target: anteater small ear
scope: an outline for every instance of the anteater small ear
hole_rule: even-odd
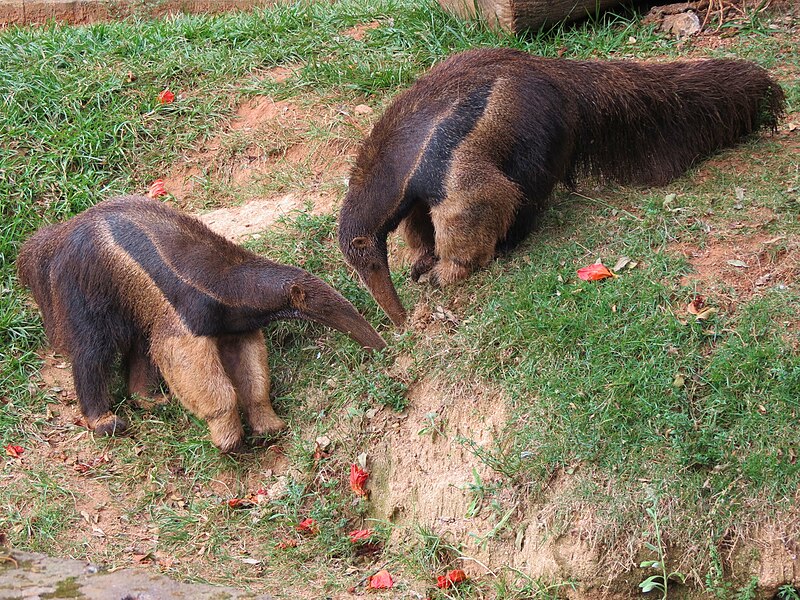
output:
[[[361,249],[367,247],[369,244],[369,238],[365,237],[357,237],[352,239],[351,244],[354,248]]]
[[[306,295],[305,291],[301,286],[297,284],[293,284],[290,289],[290,297],[292,305],[298,308],[303,308],[305,305],[305,301]]]

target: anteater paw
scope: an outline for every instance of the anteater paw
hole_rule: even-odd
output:
[[[473,270],[467,265],[458,263],[452,260],[441,260],[431,269],[428,281],[433,287],[443,287],[466,279]]]
[[[99,418],[92,424],[89,424],[97,435],[111,436],[120,435],[126,431],[127,427],[126,421],[115,415],[109,412]]]
[[[251,423],[251,429],[254,437],[269,439],[273,438],[288,428],[286,422],[274,415],[267,419],[263,418],[260,421],[257,426]]]
[[[418,282],[421,276],[433,269],[437,262],[437,259],[433,253],[426,253],[417,260],[416,260],[411,269],[411,277],[413,281]]]

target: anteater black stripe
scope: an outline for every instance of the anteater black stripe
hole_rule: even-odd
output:
[[[214,323],[219,323],[225,312],[226,307],[216,299],[182,280],[162,258],[155,245],[145,232],[136,224],[122,215],[106,215],[105,221],[109,227],[113,240],[145,271],[175,310],[186,327],[195,335],[209,335],[211,331],[218,328]]]
[[[444,180],[450,168],[453,152],[459,145],[473,130],[485,111],[492,88],[491,83],[476,88],[455,106],[451,114],[440,122],[425,149],[419,164],[409,180],[406,190],[404,201],[410,203],[419,200],[423,200],[433,207],[444,199]]]

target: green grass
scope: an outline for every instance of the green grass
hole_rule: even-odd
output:
[[[509,420],[490,445],[455,435],[459,415],[430,414],[424,436],[450,439],[471,451],[494,473],[491,481],[475,476],[469,512],[489,519],[492,543],[507,543],[522,524],[508,497],[551,504],[550,534],[566,533],[577,515],[591,514],[594,540],[618,557],[649,540],[646,509],[654,498],[669,556],[691,549],[692,582],[711,591],[745,589],[750,580],[728,581],[719,557],[726,540],[761,520],[793,509],[800,478],[796,429],[800,394],[797,284],[769,288],[754,298],[681,280],[691,269],[674,244],[708,245],[734,221],[743,236],[785,237],[769,249],[776,265],[798,240],[798,166],[785,141],[762,136],[710,160],[663,189],[586,188],[579,197],[558,192],[541,228],[521,249],[452,289],[435,290],[409,283],[407,266],[393,265],[393,276],[404,304],[443,307],[456,315],[455,325],[397,333],[344,263],[337,249],[335,216],[297,213],[248,247],[277,261],[298,265],[322,277],[352,301],[391,343],[387,351],[368,358],[348,337],[310,323],[278,322],[267,329],[275,407],[291,424],[274,448],[258,448],[235,458],[221,456],[207,439],[206,425],[173,403],[142,412],[122,402],[119,409],[131,423],[131,437],[97,441],[66,421],[64,400],[38,385],[39,351],[46,342],[38,316],[14,278],[14,259],[23,239],[43,223],[66,219],[112,194],[140,192],[195,143],[213,134],[241,101],[262,93],[312,107],[367,103],[377,112],[424,70],[453,52],[477,46],[511,45],[542,55],[575,58],[743,56],[771,68],[785,85],[790,111],[800,111],[800,55],[790,37],[756,19],[721,49],[707,52],[657,35],[633,14],[611,15],[515,39],[453,18],[426,2],[298,3],[216,17],[188,16],[71,27],[11,28],[0,33],[0,288],[0,442],[25,446],[24,461],[7,461],[0,474],[0,529],[18,547],[92,557],[120,566],[130,563],[131,548],[170,556],[159,568],[180,577],[264,589],[342,591],[382,562],[409,575],[399,586],[444,597],[430,582],[444,569],[454,567],[467,546],[423,527],[402,545],[363,556],[347,540],[348,530],[373,526],[385,544],[393,524],[375,520],[370,501],[353,502],[346,473],[359,452],[375,453],[378,439],[363,429],[365,414],[375,407],[398,416],[415,410],[408,397],[417,383],[436,377],[455,385],[464,380],[500,391]],[[474,581],[450,597],[547,598],[562,596],[571,581],[551,581],[506,568],[495,578]],[[94,497],[104,498],[122,533],[101,543],[87,535],[80,510]],[[639,263],[613,280],[593,283],[578,281],[574,271],[600,257],[610,266],[623,254]],[[304,165],[279,165],[257,192],[305,191],[309,172]],[[332,122],[307,125],[312,141],[357,141],[360,132],[332,116]],[[276,485],[279,473],[286,492],[247,509],[231,509],[226,502]],[[209,170],[202,184],[207,202],[242,200]],[[685,305],[699,292],[721,311],[705,322],[686,314]],[[332,456],[314,459],[314,439],[323,434],[333,439]],[[293,527],[307,516],[321,524],[318,536],[303,538]],[[359,43],[341,32],[374,20],[379,23]],[[274,66],[294,67],[295,75],[280,84],[263,75]],[[179,95],[176,103],[160,106],[156,95],[167,86]],[[81,475],[72,466],[109,456]],[[248,141],[231,138],[227,152],[242,152]],[[276,540],[299,540],[299,546],[278,550]],[[564,485],[557,496],[549,487],[555,477]]]

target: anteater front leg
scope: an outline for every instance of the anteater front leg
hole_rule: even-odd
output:
[[[263,333],[259,330],[245,334],[220,336],[217,342],[224,367],[236,389],[239,405],[243,412],[254,435],[261,436],[271,436],[284,429],[286,425],[275,412],[270,401],[270,384],[267,351]]]
[[[494,166],[465,159],[455,163],[446,195],[443,201],[431,208],[431,215],[434,228],[436,253],[439,259],[431,272],[431,284],[444,286],[465,279],[473,270],[487,265],[494,257],[498,241],[504,238],[514,218],[516,211],[522,200],[522,192]]]
[[[429,207],[424,202],[417,202],[409,214],[401,221],[400,230],[411,253],[412,268],[411,269],[411,280],[418,281],[421,276],[431,270],[436,263],[435,242],[435,235]]]
[[[237,406],[236,391],[223,366],[215,338],[186,334],[154,338],[151,342],[151,353],[171,391],[186,408],[208,423],[212,441],[222,452],[233,452],[238,450],[243,441],[243,430]]]

